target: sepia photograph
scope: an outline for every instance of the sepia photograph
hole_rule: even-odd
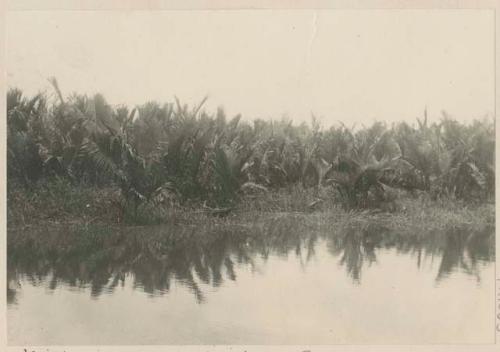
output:
[[[5,315],[7,345],[18,351],[43,351],[35,346],[246,345],[423,345],[494,344],[496,331],[495,210],[496,61],[495,11],[488,9],[285,9],[219,8],[151,10],[8,10],[5,15],[5,110],[6,238]]]

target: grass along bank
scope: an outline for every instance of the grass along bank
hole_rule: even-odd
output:
[[[7,217],[9,229],[51,225],[103,226],[108,227],[134,225],[179,224],[210,226],[242,225],[249,226],[259,220],[281,217],[299,217],[308,222],[319,223],[332,226],[377,224],[389,229],[406,232],[431,231],[466,226],[475,229],[495,226],[495,206],[491,203],[472,203],[450,198],[446,199],[433,200],[426,194],[414,196],[401,192],[391,212],[378,210],[346,210],[336,201],[334,193],[328,187],[323,187],[316,191],[298,186],[250,195],[242,195],[240,200],[233,208],[221,209],[210,208],[200,202],[186,202],[182,204],[172,199],[154,205],[148,204],[140,208],[134,217],[123,217],[119,192],[111,188],[101,188],[83,185],[72,185],[64,180],[57,180],[32,189],[10,186],[8,192],[8,206]]]

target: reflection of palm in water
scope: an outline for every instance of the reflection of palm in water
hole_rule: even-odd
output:
[[[407,254],[416,254],[417,265],[420,269],[422,256],[439,257],[440,262],[436,281],[442,280],[455,271],[460,270],[479,279],[479,273],[477,264],[481,261],[491,261],[494,256],[494,230],[488,227],[479,232],[471,232],[464,228],[451,228],[441,233],[421,234],[413,236],[395,234],[376,226],[369,226],[362,229],[348,228],[342,235],[330,237],[328,244],[330,251],[333,255],[341,255],[340,264],[345,266],[348,273],[355,282],[360,282],[363,265],[365,261],[370,264],[376,261],[376,248],[395,249],[398,253]]]
[[[125,282],[127,275],[132,274],[135,286],[151,294],[168,293],[172,280],[189,288],[199,303],[205,299],[202,290],[203,285],[220,286],[224,280],[237,280],[237,266],[248,265],[255,271],[258,257],[265,261],[271,255],[285,257],[291,254],[297,256],[304,266],[314,255],[318,239],[325,239],[330,253],[340,258],[339,263],[346,268],[347,274],[356,282],[360,282],[363,265],[376,261],[376,252],[380,249],[394,249],[399,253],[414,255],[419,266],[423,257],[441,258],[437,279],[442,280],[457,269],[478,278],[477,262],[492,260],[494,255],[493,245],[494,233],[492,229],[471,233],[464,229],[451,229],[443,233],[428,234],[402,235],[374,226],[347,227],[338,233],[332,233],[324,228],[308,226],[300,217],[283,217],[248,228],[232,226],[207,229],[174,226],[143,230],[127,230],[105,233],[80,233],[63,229],[57,231],[38,233],[8,233],[8,275],[9,285],[7,294],[9,302],[15,301],[16,284],[22,276],[33,284],[47,283],[50,289],[55,289],[60,282],[75,286],[91,287],[91,293],[95,298],[104,292],[113,291],[115,287]]]
[[[355,282],[359,282],[361,278],[361,272],[365,259],[369,264],[376,261],[375,248],[376,243],[380,241],[379,237],[381,233],[377,232],[371,233],[365,230],[356,229],[352,227],[347,229],[344,233],[334,237],[331,237],[328,246],[332,255],[337,255],[341,254],[340,264],[345,266],[348,274]]]
[[[474,275],[479,282],[480,280],[479,272],[477,262],[490,260],[494,253],[494,235],[488,232],[471,233],[464,230],[448,231],[445,235],[445,244],[438,272],[437,280],[439,281],[449,276],[453,271],[458,269],[470,275]]]

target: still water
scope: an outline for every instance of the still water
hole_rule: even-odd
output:
[[[454,228],[433,233],[405,235],[367,224],[339,229],[301,217],[283,216],[249,225],[213,226],[170,226],[106,230],[92,229],[49,228],[8,232],[8,345],[201,344],[263,344],[492,343],[494,335],[494,229],[473,232],[463,228]]]

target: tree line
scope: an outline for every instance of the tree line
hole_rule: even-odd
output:
[[[204,101],[193,107],[181,104],[177,99],[172,103],[149,102],[131,109],[125,106],[111,106],[100,93],[93,96],[73,94],[65,98],[53,78],[52,83],[58,98],[50,102],[45,93],[27,98],[20,89],[10,88],[7,93],[7,161],[8,185],[32,190],[54,179],[65,179],[69,182],[100,187],[116,187],[120,192],[124,209],[134,212],[142,205],[160,203],[167,197],[175,197],[181,202],[200,202],[212,207],[230,207],[249,192],[267,192],[296,185],[303,187],[331,187],[340,204],[348,208],[363,208],[386,200],[393,189],[403,189],[411,193],[424,193],[434,198],[443,197],[483,201],[494,197],[495,170],[494,165],[495,129],[493,119],[475,120],[468,124],[458,122],[445,113],[439,122],[428,123],[426,114],[414,124],[402,122],[391,125],[378,121],[367,127],[350,128],[342,124],[324,129],[312,118],[312,123],[296,125],[284,119],[276,121],[258,119],[251,122],[243,121],[240,115],[228,119],[221,107],[213,114],[202,109]]]

